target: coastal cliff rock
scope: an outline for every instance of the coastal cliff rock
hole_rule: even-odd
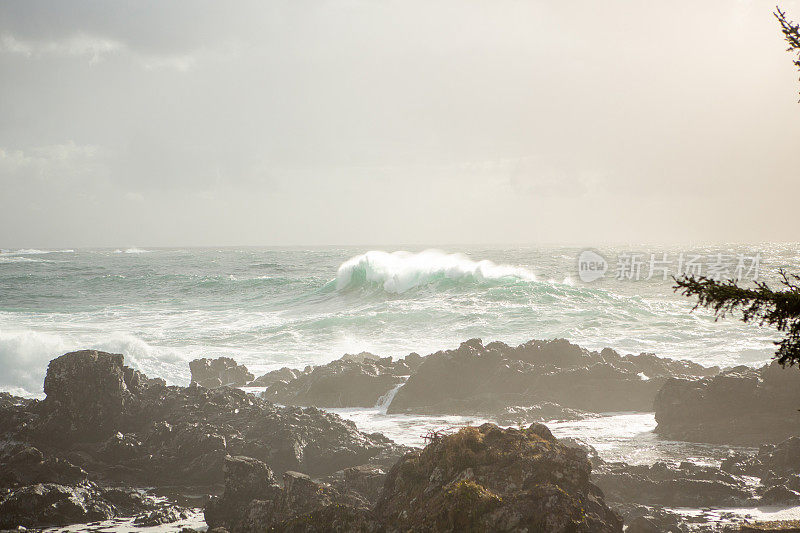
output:
[[[263,397],[267,400],[286,405],[298,405],[324,407],[374,407],[379,399],[400,383],[419,366],[421,358],[415,354],[393,362],[391,357],[382,358],[366,353],[353,355],[348,355],[324,365],[314,367],[288,381],[276,381],[265,390]]]
[[[230,358],[226,357],[221,357],[214,359],[209,359],[205,358],[193,360],[189,364],[191,375],[191,382],[207,388],[215,388],[223,386],[242,387],[254,380],[255,376],[249,372],[245,365],[240,365]]]
[[[592,479],[603,491],[608,501],[629,504],[652,505],[670,507],[721,507],[754,506],[761,503],[752,484],[740,476],[733,475],[717,467],[697,465],[687,462],[676,465],[660,462],[653,465],[631,465],[624,463],[608,463],[594,458]]]
[[[657,427],[655,431],[664,437],[678,440],[745,445],[757,445],[767,442],[777,442],[800,433],[800,372],[793,368],[783,368],[775,362],[758,369],[741,366],[723,372],[717,376],[697,380],[671,379],[667,381],[657,395],[654,404]]]
[[[248,386],[255,387],[268,387],[273,384],[280,381],[290,381],[298,378],[304,371],[288,368],[290,367],[282,367],[282,368],[269,372],[257,378],[248,384]]]
[[[263,464],[230,457],[226,463],[226,487],[222,496],[211,500],[205,510],[208,527],[223,527],[234,533],[271,530],[307,532],[338,531],[451,531],[530,531],[603,533],[623,531],[621,519],[605,505],[601,492],[589,482],[590,465],[582,449],[561,445],[543,425],[533,425],[526,429],[502,429],[489,423],[479,427],[469,427],[451,435],[434,435],[425,449],[407,454],[389,471],[375,507],[370,508],[355,502],[334,485],[314,481],[305,476],[291,472],[284,474],[282,488]]]
[[[221,527],[233,533],[253,533],[271,530],[288,531],[353,531],[352,527],[340,528],[334,527],[337,521],[341,523],[343,517],[359,515],[366,519],[366,510],[351,506],[349,501],[330,485],[313,480],[305,474],[291,471],[285,472],[282,477],[282,486],[278,484],[271,470],[262,462],[242,457],[228,457],[225,464],[225,490],[221,496],[212,498],[205,506],[205,518],[209,528]],[[327,519],[311,517],[332,507],[333,514],[329,510]]]
[[[237,389],[166,386],[163,380],[151,379],[123,365],[123,355],[92,351],[67,353],[51,362],[45,379],[47,396],[42,402],[3,397],[0,407],[0,489],[14,491],[3,496],[4,505],[13,506],[27,498],[44,523],[49,523],[49,512],[33,503],[42,491],[55,502],[61,498],[86,501],[86,513],[64,513],[55,521],[92,520],[118,515],[119,509],[101,513],[103,495],[85,485],[89,480],[111,484],[119,482],[143,486],[186,485],[209,485],[223,482],[226,456],[248,456],[280,472],[291,470],[322,476],[365,463],[390,466],[407,450],[379,434],[360,433],[353,423],[315,408],[280,407]],[[151,518],[170,518],[167,511]]]
[[[136,521],[139,525],[174,522],[186,516],[183,510],[173,505],[163,502],[134,489],[101,487],[91,481],[85,481],[72,485],[65,485],[54,483],[40,483],[7,490],[0,494],[0,529],[37,528],[66,525],[104,520],[120,516],[137,516]]]
[[[651,354],[622,356],[608,348],[598,352],[588,351],[564,340],[530,341],[515,348],[496,341],[485,346],[479,339],[471,339],[455,350],[440,351],[424,358],[421,364],[396,394],[388,409],[389,413],[468,414],[495,414],[510,406],[532,406],[548,402],[567,408],[594,412],[611,411],[648,411],[652,409],[653,398],[666,380],[672,376],[693,377],[713,375],[719,370],[689,362],[658,358]]]

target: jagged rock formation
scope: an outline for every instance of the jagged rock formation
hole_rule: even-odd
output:
[[[282,367],[282,368],[269,372],[257,378],[248,384],[248,386],[255,387],[268,387],[277,382],[282,381],[288,382],[298,378],[304,371],[288,368],[290,367]],[[307,368],[310,372],[310,367]]]
[[[242,387],[253,381],[255,377],[244,365],[240,365],[230,358],[226,357],[220,357],[216,359],[209,359],[205,358],[193,360],[189,364],[191,375],[191,383],[199,385],[208,388],[215,388],[223,386]]]
[[[400,383],[420,365],[421,357],[416,354],[412,354],[403,359],[393,361],[391,357],[382,358],[366,353],[346,356],[327,364],[311,368],[289,381],[276,381],[262,394],[265,399],[285,405],[298,405],[324,407],[374,407],[379,399]]]
[[[151,379],[123,365],[123,355],[82,350],[64,355],[50,362],[45,380],[45,401],[24,401],[6,397],[0,398],[0,486],[23,493],[0,495],[1,503],[30,494],[31,499],[40,489],[26,489],[36,483],[67,484],[66,492],[80,491],[80,500],[102,502],[103,495],[82,485],[88,479],[110,483],[121,482],[142,485],[206,485],[222,482],[225,456],[242,454],[264,462],[279,471],[300,470],[315,475],[325,475],[346,468],[367,463],[389,466],[408,448],[399,447],[381,435],[360,433],[353,423],[314,408],[279,407],[237,389],[166,386],[163,380]],[[79,514],[62,514],[58,520],[70,520]],[[56,520],[42,510],[42,521]],[[61,490],[44,484],[51,495]]]
[[[656,397],[654,404],[657,425],[656,432],[665,437],[678,440],[745,445],[757,445],[767,442],[777,442],[800,433],[800,372],[793,368],[782,368],[777,362],[758,369],[741,366],[723,372],[717,376],[697,380],[671,379],[666,382]]]
[[[69,486],[53,483],[42,483],[11,489],[5,489],[5,494],[0,494],[0,529],[24,527],[35,527],[56,526],[105,520],[118,516],[130,516],[137,515],[136,522],[141,525],[153,524],[160,519],[157,523],[165,523],[164,517],[175,521],[186,516],[183,511],[171,505],[158,502],[152,497],[135,490],[120,488],[103,488],[88,480]]]
[[[425,449],[407,454],[389,472],[376,505],[372,508],[333,485],[313,481],[305,476],[287,471],[281,488],[265,465],[240,458],[229,458],[226,464],[226,488],[222,497],[211,500],[206,508],[206,520],[210,527],[223,527],[234,533],[243,533],[268,530],[289,531],[526,531],[571,532],[622,532],[622,521],[604,504],[601,492],[589,482],[590,463],[582,449],[561,445],[543,425],[533,425],[525,430],[501,429],[489,423],[479,427],[466,428],[453,435],[435,436]],[[354,485],[364,488],[375,484],[362,480]]]
[[[435,436],[425,449],[405,455],[390,471],[375,512],[381,519],[401,530],[426,531],[507,531],[516,530],[566,532],[591,532],[622,531],[621,519],[605,505],[602,494],[589,480],[591,466],[584,451],[560,444],[543,424],[535,424],[526,429],[501,429],[491,423],[477,427],[468,427],[455,434],[441,437]]]
[[[613,350],[607,348],[598,353],[581,348],[564,340],[530,341],[515,348],[496,341],[484,346],[479,339],[471,339],[455,350],[440,351],[424,358],[422,363],[397,393],[388,409],[389,413],[486,414],[491,415],[511,406],[534,406],[548,401],[570,409],[596,412],[609,411],[650,411],[656,393],[667,379],[674,376],[687,377],[709,376],[719,372],[717,368],[706,368],[694,363],[659,358],[651,354],[621,356]]]
[[[607,463],[594,458],[593,481],[602,489],[609,502],[630,503],[671,507],[720,507],[753,506],[761,503],[751,484],[740,476],[735,476],[716,467],[701,466],[686,462],[676,466],[660,462],[653,465],[629,465],[625,463]]]

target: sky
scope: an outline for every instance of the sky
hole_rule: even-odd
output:
[[[8,0],[0,3],[0,248],[29,247],[503,243],[748,242],[797,240],[800,217],[800,83],[769,2],[740,0],[654,2],[626,1],[387,1],[149,2],[49,2]],[[780,3],[791,19],[800,20],[800,0]]]

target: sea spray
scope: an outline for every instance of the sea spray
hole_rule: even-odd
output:
[[[395,386],[389,391],[380,397],[376,403],[375,408],[382,414],[386,414],[387,410],[394,398],[397,393],[404,384],[404,382]]]
[[[380,285],[387,293],[402,294],[414,288],[445,280],[478,283],[497,281],[535,281],[536,277],[534,273],[524,268],[497,264],[488,260],[474,261],[459,253],[447,253],[437,250],[427,250],[417,253],[401,251],[389,253],[381,251],[370,251],[352,258],[342,264],[337,271],[336,288],[342,290],[367,284]]]

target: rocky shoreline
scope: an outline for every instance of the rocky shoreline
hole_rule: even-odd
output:
[[[621,355],[610,349],[593,352],[561,340],[529,342],[516,347],[472,339],[455,349],[395,360],[366,353],[347,356],[325,365],[298,370],[285,368],[257,377],[229,358],[192,361],[190,387],[171,386],[125,366],[123,355],[87,350],[66,354],[50,362],[44,384],[45,400],[31,400],[0,393],[0,529],[41,528],[130,517],[134,526],[178,523],[193,508],[203,506],[208,527],[220,531],[622,531],[624,521],[628,532],[715,530],[715,526],[677,514],[674,508],[800,507],[800,432],[787,410],[797,396],[798,373],[778,367],[722,369],[648,355]],[[689,462],[640,465],[605,461],[584,442],[556,440],[541,421],[575,420],[613,410],[656,412],[659,434],[667,438],[729,444],[764,444],[757,453],[732,453],[720,465],[700,465]],[[380,434],[360,431],[355,424],[320,408],[369,407],[383,403],[388,413],[480,415],[508,428],[490,424],[428,434],[423,450],[399,445]],[[260,396],[243,391],[238,386],[262,387]],[[170,492],[172,498],[157,498],[153,489]],[[752,420],[769,411],[770,418]]]

